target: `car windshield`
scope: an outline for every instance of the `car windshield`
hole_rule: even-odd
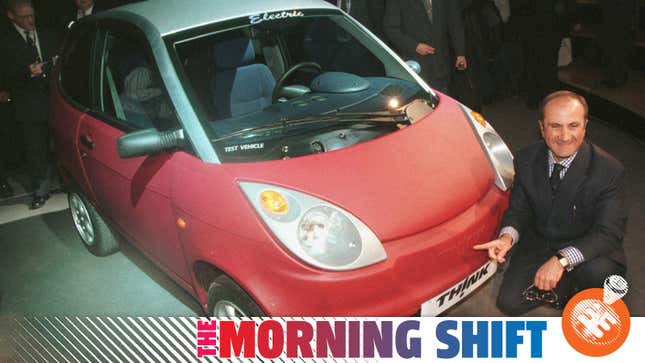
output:
[[[175,36],[168,43],[178,60],[179,72],[188,94],[215,149],[223,162],[242,162],[288,158],[334,150],[364,142],[398,130],[431,111],[437,100],[429,89],[424,89],[401,63],[371,35],[345,15],[337,11],[296,11],[259,14],[225,23],[225,27],[204,27]],[[414,109],[415,117],[410,118],[409,105],[425,105]]]

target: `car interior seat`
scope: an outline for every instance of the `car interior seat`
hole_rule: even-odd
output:
[[[121,101],[126,119],[136,127],[143,129],[153,127],[153,119],[154,115],[149,114],[150,103],[155,103],[161,101],[162,91],[154,83],[152,73],[150,69],[144,66],[134,68],[125,78],[124,83],[124,92],[121,97]]]
[[[211,84],[211,90],[217,118],[224,119],[258,111],[272,104],[272,94],[276,81],[270,69],[264,64],[253,63],[255,59],[255,52],[251,40],[244,37],[218,41],[213,47],[215,68]]]

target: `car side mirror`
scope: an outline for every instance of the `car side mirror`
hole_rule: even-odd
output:
[[[408,60],[405,62],[416,74],[420,74],[421,70],[421,66],[417,61],[413,60]]]
[[[162,132],[155,129],[144,129],[121,136],[117,141],[117,147],[118,153],[121,158],[129,158],[156,154],[164,150],[184,146],[185,139],[183,130],[166,131]]]

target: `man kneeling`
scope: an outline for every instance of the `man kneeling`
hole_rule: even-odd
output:
[[[548,302],[560,307],[574,291],[593,287],[602,288],[605,278],[611,275],[625,275],[626,261],[622,243],[627,217],[625,205],[624,170],[622,164],[602,149],[584,140],[588,121],[588,105],[583,97],[570,91],[558,91],[547,96],[542,103],[539,124],[543,140],[524,148],[517,153],[514,161],[516,176],[510,199],[510,204],[501,223],[502,228],[498,239],[473,247],[479,250],[487,250],[491,258],[503,264],[509,250],[517,244],[516,250],[505,273],[497,302],[498,308],[508,315],[523,314],[543,303]]]

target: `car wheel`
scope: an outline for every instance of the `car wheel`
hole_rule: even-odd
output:
[[[73,221],[76,229],[83,243],[90,252],[97,256],[106,256],[115,252],[119,249],[118,241],[112,231],[90,202],[78,192],[73,191],[68,194],[68,200]]]
[[[222,275],[213,281],[210,286],[208,292],[208,299],[207,304],[208,314],[212,317],[254,317],[266,315],[250,296],[237,284],[228,276]]]

